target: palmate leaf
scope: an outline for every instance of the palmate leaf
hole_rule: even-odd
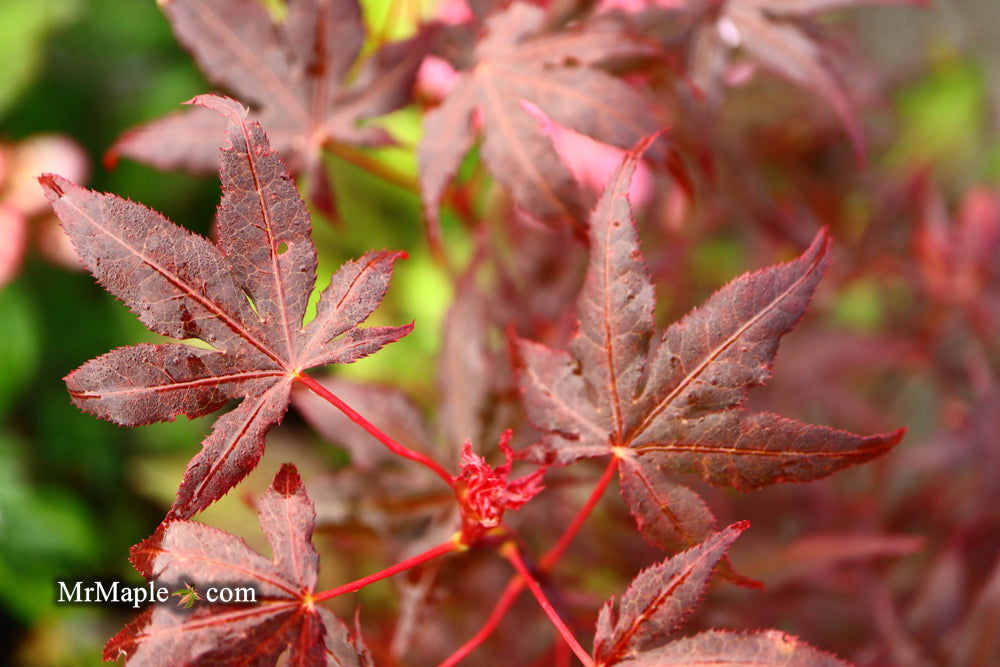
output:
[[[146,579],[172,583],[184,580],[186,586],[202,590],[220,586],[252,586],[256,592],[256,604],[213,604],[207,601],[197,603],[190,613],[169,604],[157,605],[143,612],[107,643],[103,657],[109,661],[125,655],[129,665],[160,665],[167,659],[173,665],[273,665],[282,654],[287,654],[287,664],[294,665],[361,665],[372,664],[365,648],[330,611],[317,606],[311,598],[316,583],[319,557],[311,542],[316,512],[293,465],[285,463],[258,504],[260,525],[269,542],[274,556],[269,560],[250,548],[243,539],[193,521],[179,520],[162,523],[154,535],[131,548],[130,561]]]
[[[598,23],[550,34],[542,33],[546,12],[535,6],[517,1],[485,22],[485,35],[476,46],[473,66],[461,72],[445,101],[424,116],[424,135],[418,150],[421,175],[420,189],[427,218],[435,222],[439,201],[476,136],[472,120],[478,111],[482,117],[482,160],[494,177],[511,191],[516,201],[536,218],[547,221],[579,221],[585,218],[586,203],[582,191],[521,101],[533,103],[555,122],[598,140],[626,148],[660,127],[644,98],[624,82],[592,66],[613,58],[653,55],[654,47],[634,40],[609,23]]]
[[[900,439],[903,431],[865,437],[823,426],[810,425],[769,413],[753,413],[741,406],[751,389],[768,380],[779,340],[802,316],[824,268],[829,240],[824,230],[798,259],[738,277],[660,335],[655,332],[655,297],[627,197],[630,179],[647,140],[628,154],[608,185],[591,217],[589,265],[578,303],[578,330],[567,351],[554,350],[520,338],[516,343],[519,382],[530,420],[546,435],[535,455],[557,464],[610,454],[619,457],[623,495],[645,538],[666,549],[696,544],[713,531],[714,517],[695,492],[665,479],[664,472],[696,473],[712,484],[748,490],[779,482],[813,480],[888,452]]]
[[[844,84],[831,66],[825,48],[795,21],[818,13],[846,7],[879,4],[926,4],[926,0],[728,0],[718,4],[718,11],[707,13],[710,18],[695,34],[690,66],[693,81],[706,91],[713,91],[719,87],[728,53],[733,47],[739,47],[764,67],[821,97],[835,112],[851,140],[858,155],[863,155],[865,150],[864,135],[852,102]]]
[[[848,663],[803,642],[794,636],[773,629],[745,633],[729,631],[710,630],[691,637],[679,639],[657,648],[641,652],[630,658],[613,664],[629,667],[704,667],[708,665],[726,665],[732,667],[848,667]]]
[[[223,151],[221,173],[223,196],[218,213],[218,245],[177,226],[156,212],[116,196],[86,190],[52,174],[39,180],[87,269],[153,331],[177,339],[197,338],[213,346],[210,351],[179,343],[119,348],[86,363],[65,378],[73,401],[81,409],[118,424],[130,426],[208,414],[232,399],[243,399],[238,407],[218,419],[199,453],[188,466],[169,517],[188,518],[223,495],[253,469],[261,457],[267,429],[282,419],[288,405],[290,385],[297,373],[306,368],[354,361],[409,333],[411,326],[358,328],[384,298],[398,252],[372,252],[341,267],[322,294],[314,320],[303,324],[307,302],[315,284],[316,252],[310,237],[310,218],[280,157],[271,148],[259,123],[247,120],[245,108],[228,98],[201,96],[192,101],[227,118],[230,147]]]
[[[774,630],[739,633],[714,630],[666,643],[666,639],[695,609],[715,568],[729,547],[748,526],[748,522],[741,522],[707,538],[700,544],[643,571],[635,577],[620,599],[611,598],[602,608],[598,619],[594,643],[594,657],[598,665],[660,666],[673,665],[751,665],[844,667],[845,663],[790,636]]]
[[[289,0],[285,20],[276,25],[259,0],[165,0],[160,3],[180,43],[190,51],[209,80],[253,104],[254,114],[269,130],[274,149],[285,156],[293,173],[308,173],[312,201],[322,206],[331,195],[320,158],[320,149],[328,142],[355,145],[382,145],[392,140],[382,129],[362,125],[363,120],[398,110],[410,101],[413,81],[428,44],[427,34],[382,48],[365,61],[356,77],[347,79],[366,37],[357,0]],[[215,115],[197,108],[163,117],[125,133],[108,153],[111,160],[121,155],[164,169],[181,168],[196,171],[211,171],[219,164],[216,148],[224,126]]]

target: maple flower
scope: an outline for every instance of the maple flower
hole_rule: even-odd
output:
[[[505,463],[495,468],[491,467],[483,457],[473,452],[471,442],[467,440],[463,445],[460,461],[460,474],[453,478],[455,491],[460,504],[463,518],[463,538],[476,537],[484,531],[499,526],[505,509],[518,509],[544,489],[541,480],[545,472],[545,467],[540,467],[533,472],[512,481],[508,480],[513,461],[513,451],[509,444],[513,432],[509,429],[501,434],[500,447],[505,457]]]

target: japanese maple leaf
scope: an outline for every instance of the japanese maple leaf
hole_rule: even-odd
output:
[[[617,665],[656,667],[671,665],[770,665],[786,667],[845,667],[846,663],[778,630],[765,630],[746,633],[710,630],[694,636],[666,642],[666,638],[693,612],[705,589],[715,566],[735,539],[749,526],[748,522],[740,522],[712,535],[696,546],[645,570],[635,577],[620,600],[610,599],[600,611],[594,644],[595,663],[600,666]]]
[[[269,129],[274,149],[286,157],[293,173],[307,172],[315,195],[311,199],[322,205],[330,194],[319,151],[325,144],[378,145],[391,140],[380,128],[359,125],[362,120],[399,109],[410,101],[413,82],[427,45],[426,33],[406,42],[390,44],[371,56],[349,82],[348,77],[366,36],[357,0],[289,0],[285,20],[276,24],[258,0],[164,0],[160,3],[179,41],[191,52],[208,79],[252,104],[255,116]],[[199,108],[156,119],[123,135],[108,153],[111,160],[120,154],[164,169],[214,170],[218,163],[216,147],[223,128],[218,117]]]
[[[663,472],[696,473],[712,484],[748,490],[779,482],[813,480],[885,453],[899,441],[904,431],[865,437],[823,426],[810,425],[769,413],[754,413],[741,406],[751,389],[767,381],[780,337],[792,328],[803,313],[825,266],[829,240],[824,230],[798,259],[738,277],[660,335],[655,331],[655,296],[626,193],[642,149],[649,139],[627,155],[607,186],[591,217],[589,263],[578,303],[578,329],[566,352],[521,339],[516,342],[520,385],[530,420],[545,434],[541,450],[549,461],[561,464],[609,454],[619,458],[622,493],[645,538],[663,547],[691,546],[712,532],[715,518],[695,491],[670,481]]]
[[[586,197],[523,102],[530,102],[556,123],[600,141],[625,148],[658,129],[660,125],[642,96],[627,84],[592,66],[613,58],[653,55],[652,46],[631,39],[611,24],[595,23],[554,33],[542,33],[546,13],[541,8],[518,1],[485,22],[485,35],[475,48],[473,65],[459,74],[449,94],[439,106],[425,114],[423,138],[418,149],[421,194],[427,219],[435,225],[439,200],[477,134],[473,119],[481,119],[482,160],[494,177],[511,191],[516,201],[536,218],[547,221],[580,221],[585,218]]]
[[[160,665],[167,657],[173,665],[274,665],[283,653],[291,666],[320,664],[357,665],[371,664],[369,655],[359,639],[352,639],[346,627],[329,611],[316,605],[312,598],[317,578],[319,559],[312,541],[316,513],[293,464],[284,464],[258,503],[259,523],[272,549],[271,560],[251,549],[243,539],[197,522],[182,520],[164,522],[151,537],[132,547],[129,561],[147,580],[170,583],[184,581],[201,590],[222,586],[254,587],[256,602],[251,604],[222,604],[205,602],[192,611],[183,611],[170,604],[158,604],[144,611],[109,641],[104,650],[105,661],[125,656],[129,665]]]
[[[407,334],[413,326],[358,328],[384,298],[398,252],[372,252],[341,267],[322,294],[315,318],[303,325],[307,302],[315,284],[316,252],[310,237],[310,218],[280,157],[271,148],[259,123],[247,120],[245,108],[227,97],[201,96],[191,102],[220,113],[229,121],[227,134],[232,146],[222,152],[222,200],[217,214],[218,245],[175,225],[156,212],[116,196],[85,190],[56,175],[44,175],[39,180],[85,266],[107,290],[123,301],[152,331],[177,339],[197,338],[213,347],[206,350],[178,343],[121,347],[88,362],[65,377],[72,400],[81,409],[121,425],[132,426],[173,419],[178,415],[196,417],[215,411],[231,399],[242,399],[238,407],[219,418],[187,469],[169,516],[186,519],[224,494],[255,467],[262,453],[265,434],[286,412],[291,381],[305,368],[354,361]]]
[[[919,205],[919,224],[916,231],[915,248],[927,291],[932,298],[943,305],[964,310],[966,315],[985,339],[992,339],[1000,320],[1000,264],[996,261],[1000,254],[1000,193],[981,186],[970,188],[964,195],[958,209],[950,221],[940,192],[934,191],[924,180]]]
[[[707,92],[718,90],[730,50],[739,48],[764,67],[821,97],[836,113],[849,136],[858,155],[863,156],[865,149],[864,136],[850,98],[842,81],[831,66],[825,48],[799,24],[804,19],[821,12],[845,7],[876,4],[926,4],[925,0],[725,0],[715,3],[706,15],[707,19],[694,36],[690,64],[692,80]]]

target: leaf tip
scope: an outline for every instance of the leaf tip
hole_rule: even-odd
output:
[[[751,522],[748,520],[744,520],[733,523],[727,528],[741,534],[747,530],[751,526]]]
[[[302,487],[302,481],[295,465],[291,463],[284,463],[279,471],[276,475],[271,485],[274,491],[285,497],[295,495]]]
[[[65,195],[65,191],[64,186],[68,181],[55,174],[49,173],[44,173],[38,177],[38,181],[43,189],[46,197],[50,201],[54,201]]]
[[[894,446],[900,442],[907,432],[908,429],[904,426],[884,435],[886,444],[890,446]]]
[[[189,105],[200,106],[204,108],[218,113],[224,117],[230,122],[236,123],[240,123],[247,119],[249,111],[247,107],[230,97],[212,94],[204,94],[193,97],[182,104]]]
[[[810,250],[819,249],[821,254],[826,254],[832,245],[833,240],[828,226],[824,226],[819,229],[810,245]]]
[[[169,513],[158,526],[152,535],[129,548],[129,561],[137,572],[149,580],[155,577],[154,567],[156,555],[161,551],[161,547],[168,528],[176,519]]]

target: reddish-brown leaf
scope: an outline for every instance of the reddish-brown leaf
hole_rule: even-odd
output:
[[[425,33],[409,41],[388,45],[367,59],[349,83],[346,77],[360,51],[365,35],[357,0],[291,0],[285,20],[276,25],[262,4],[253,0],[167,0],[160,3],[179,41],[190,51],[205,74],[213,82],[253,104],[254,116],[269,128],[274,149],[285,156],[293,173],[307,172],[323,181],[319,150],[327,142],[357,145],[378,145],[391,140],[381,129],[363,126],[360,121],[396,110],[409,102],[413,80],[428,45]],[[217,147],[224,126],[217,117],[199,108],[162,117],[125,133],[108,154],[112,160],[119,154],[165,169],[181,168],[208,172],[218,165]]]
[[[622,665],[650,667],[672,665],[762,665],[843,667],[845,663],[774,629],[744,634],[713,630],[667,643],[667,639],[695,609],[717,564],[723,559],[728,548],[748,526],[748,522],[740,522],[712,535],[696,546],[643,571],[636,576],[620,599],[611,598],[601,609],[597,624],[594,646],[594,657],[598,665]]]
[[[457,281],[455,296],[442,325],[442,340],[438,360],[438,416],[440,448],[443,455],[453,459],[464,441],[472,441],[474,451],[485,451],[487,443],[483,441],[485,414],[489,405],[487,398],[496,381],[493,360],[488,349],[489,329],[489,305],[486,296],[477,288],[471,272]]]
[[[711,630],[691,637],[679,639],[664,646],[641,653],[630,659],[615,664],[633,667],[695,666],[702,667],[713,665],[768,667],[849,667],[847,663],[828,653],[816,649],[793,636],[776,630],[767,630],[745,633]]]
[[[697,537],[710,535],[715,527],[715,517],[699,494],[688,487],[671,481],[659,463],[648,457],[628,457],[620,462],[619,470],[622,496],[634,517],[639,531],[647,541],[666,551],[674,551],[688,547]]]
[[[291,665],[325,664],[329,656],[342,665],[372,664],[366,650],[331,612],[316,606],[312,600],[318,569],[318,555],[311,542],[316,513],[294,466],[285,463],[258,504],[260,524],[274,554],[270,560],[251,549],[243,539],[196,522],[179,520],[162,523],[154,535],[131,548],[131,563],[147,579],[169,587],[183,581],[202,591],[216,585],[251,586],[256,590],[256,604],[213,604],[207,601],[197,603],[190,613],[167,603],[146,610],[107,643],[103,658],[110,661],[125,656],[129,665],[159,665],[168,655],[171,665],[273,665],[283,653]]]
[[[599,663],[611,664],[636,656],[638,652],[664,639],[680,625],[695,608],[700,599],[716,565],[731,545],[748,526],[746,521],[730,526],[688,550],[640,572],[632,581],[620,600],[610,599],[600,610],[594,644],[594,657]]]
[[[626,148],[660,127],[642,96],[623,82],[592,66],[613,58],[652,55],[655,49],[632,39],[610,23],[598,23],[550,34],[543,33],[544,10],[519,1],[485,21],[486,36],[476,46],[473,65],[460,73],[452,89],[441,105],[425,115],[424,136],[418,151],[421,173],[421,191],[427,219],[436,220],[438,204],[446,187],[475,138],[474,118],[481,113],[482,160],[494,176],[511,191],[519,205],[541,220],[578,222],[584,218],[586,202],[582,191],[558,157],[549,139],[540,132],[536,119],[522,106],[522,99],[534,104],[556,123],[606,143]]]
[[[828,103],[843,125],[859,155],[865,153],[865,142],[862,129],[844,83],[830,64],[830,58],[824,46],[795,22],[817,13],[852,6],[876,4],[927,4],[921,0],[729,0],[718,4],[718,11],[706,14],[708,19],[695,35],[690,65],[694,82],[707,91],[715,91],[720,87],[724,66],[732,49],[739,48],[766,68],[800,86],[812,91]]]
[[[388,287],[394,261],[403,253],[373,252],[340,268],[322,294],[315,319],[304,325],[305,307],[315,282],[316,254],[311,240],[308,214],[280,157],[271,148],[259,123],[247,120],[245,108],[226,98],[202,95],[193,102],[220,113],[229,121],[228,136],[231,147],[223,151],[218,245],[173,224],[158,213],[115,196],[86,190],[52,174],[39,180],[84,264],[103,286],[122,301],[153,331],[177,339],[197,338],[213,347],[209,351],[177,343],[120,348],[90,361],[66,376],[67,385],[75,405],[100,417],[129,426],[208,414],[232,399],[243,399],[239,406],[219,419],[188,468],[169,516],[186,519],[224,494],[252,469],[262,455],[265,432],[282,418],[288,406],[290,385],[296,374],[307,367],[354,361],[407,334],[411,327],[358,328],[379,304]]]
[[[673,543],[690,546],[706,538],[712,528],[711,514],[693,492],[659,481],[659,471],[697,473],[710,483],[748,490],[776,482],[813,480],[887,452],[900,440],[903,431],[866,437],[764,413],[752,413],[741,406],[751,389],[768,380],[779,340],[801,318],[825,266],[829,240],[824,230],[798,259],[738,277],[660,335],[655,333],[655,296],[626,194],[634,168],[649,139],[627,155],[607,187],[591,218],[589,264],[578,304],[579,327],[566,352],[523,340],[517,342],[520,384],[530,419],[546,434],[541,454],[549,461],[566,464],[581,458],[612,454],[623,459],[621,469],[624,496],[647,538],[662,546]]]

